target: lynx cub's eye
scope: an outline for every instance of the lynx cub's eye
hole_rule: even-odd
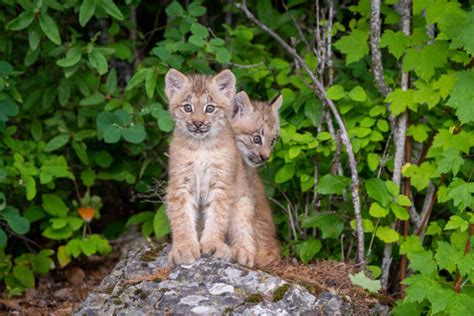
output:
[[[189,104],[184,104],[183,108],[185,112],[189,113],[192,112],[192,106]]]
[[[277,139],[278,138],[274,137],[271,142],[271,143],[272,148],[275,144]]]
[[[261,136],[257,135],[254,135],[253,138],[253,142],[256,144],[262,144],[262,141]]]
[[[215,106],[211,104],[208,104],[205,108],[205,112],[208,113],[213,113],[215,109]]]

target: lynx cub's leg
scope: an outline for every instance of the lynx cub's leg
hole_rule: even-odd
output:
[[[181,189],[170,183],[168,191],[167,202],[167,212],[172,230],[173,240],[172,249],[169,256],[169,260],[171,264],[190,264],[200,257],[200,248],[196,228],[196,209],[194,203],[194,198],[188,190],[181,188]]]
[[[237,198],[236,209],[231,218],[230,231],[230,237],[235,259],[239,264],[246,265],[252,267],[255,262],[255,257],[257,252],[254,223],[255,223],[255,197],[245,194]]]
[[[213,252],[215,257],[230,261],[232,258],[232,250],[225,242],[226,236],[228,229],[231,210],[234,206],[233,202],[234,196],[229,188],[223,187],[211,189],[217,185],[211,186],[208,201],[208,206],[205,210],[205,218],[204,227],[200,241],[201,249],[203,253],[209,253]]]

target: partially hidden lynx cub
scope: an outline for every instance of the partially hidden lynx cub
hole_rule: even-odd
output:
[[[249,178],[250,190],[255,193],[256,201],[255,217],[253,225],[255,233],[256,243],[257,248],[256,252],[255,263],[259,266],[265,266],[273,263],[277,263],[280,259],[280,249],[279,244],[276,238],[276,232],[273,220],[272,211],[265,194],[264,186],[259,176],[256,168],[264,163],[270,156],[279,133],[279,114],[278,112],[283,100],[281,96],[276,99],[271,105],[263,102],[250,101],[247,94],[242,91],[235,95],[234,100],[234,113],[231,122],[235,135],[238,148],[245,162],[245,171]],[[238,230],[241,225],[233,216],[231,223],[231,231]]]
[[[167,74],[165,80],[165,91],[169,101],[169,110],[175,123],[175,127],[169,153],[169,180],[166,197],[167,213],[171,226],[173,242],[170,258],[172,264],[192,263],[203,253],[213,253],[215,257],[230,260],[236,253],[239,263],[252,265],[256,250],[253,226],[241,228],[231,241],[233,249],[226,244],[229,228],[230,217],[239,218],[246,222],[253,222],[246,217],[253,216],[255,208],[255,195],[248,191],[248,181],[240,154],[237,148],[232,129],[227,118],[232,116],[232,99],[235,94],[235,77],[228,69],[212,77],[199,75],[187,76],[172,68]]]

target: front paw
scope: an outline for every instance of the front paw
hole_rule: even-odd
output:
[[[201,243],[201,249],[203,253],[213,253],[213,256],[216,258],[222,259],[227,261],[231,261],[233,257],[233,253],[231,247],[230,247],[226,244],[224,242],[212,240],[201,240],[200,245]]]
[[[251,247],[244,247],[239,245],[235,245],[234,244],[233,249],[234,256],[237,262],[241,265],[250,266],[248,267],[253,267],[255,263],[256,249],[255,249]]]
[[[169,255],[169,261],[171,265],[190,264],[194,262],[199,258],[200,254],[200,247],[198,242],[192,242],[188,243],[173,244],[172,249]]]

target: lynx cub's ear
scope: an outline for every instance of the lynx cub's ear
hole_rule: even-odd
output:
[[[213,81],[214,81],[217,87],[217,89],[229,99],[233,98],[235,94],[235,90],[236,79],[233,73],[229,70],[224,70],[219,73],[213,77]]]
[[[165,92],[169,100],[178,92],[184,87],[188,80],[188,78],[183,74],[177,70],[172,68],[167,72],[167,73],[165,77]]]
[[[249,113],[252,111],[252,105],[250,100],[246,92],[242,91],[238,93],[234,96],[233,103],[233,117],[236,118],[240,118]]]
[[[273,108],[274,113],[278,114],[278,112],[281,107],[283,102],[283,98],[281,94],[280,94],[276,100],[271,104],[272,110]]]

